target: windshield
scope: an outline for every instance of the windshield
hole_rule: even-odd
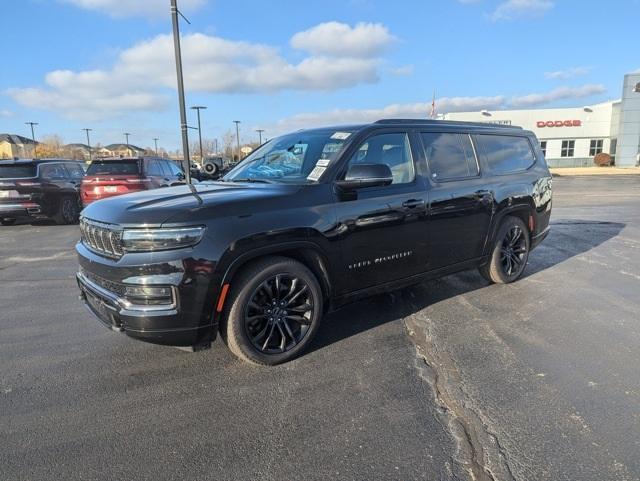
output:
[[[316,182],[330,163],[336,159],[343,148],[345,143],[353,132],[347,131],[323,131],[306,131],[285,135],[271,140],[251,154],[223,178],[224,181],[255,181],[301,183]]]
[[[19,178],[31,178],[36,176],[36,168],[35,164],[6,164],[4,165],[0,164],[0,179]]]
[[[89,166],[87,170],[87,175],[101,175],[105,174],[112,175],[139,175],[139,161],[135,159],[130,160],[108,161],[93,161]]]

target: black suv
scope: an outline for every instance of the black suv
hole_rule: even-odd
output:
[[[459,122],[403,120],[383,120],[367,125],[306,130],[278,137],[256,150],[219,181],[133,194],[107,200],[85,208],[81,220],[81,241],[76,245],[80,266],[77,277],[81,295],[89,309],[110,328],[148,342],[196,348],[208,346],[219,331],[231,350],[242,359],[261,364],[276,364],[293,358],[307,346],[318,329],[323,313],[353,300],[466,269],[477,268],[489,282],[508,283],[521,277],[531,250],[548,234],[552,200],[551,177],[535,135],[519,128]]]
[[[50,218],[59,224],[68,224],[77,223],[80,210],[80,202],[79,191],[84,172],[80,163],[75,161],[55,159],[43,159],[39,160],[6,160],[0,161],[0,224],[5,225],[11,225],[19,218]]]

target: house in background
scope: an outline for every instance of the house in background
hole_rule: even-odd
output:
[[[0,135],[0,159],[27,158],[34,158],[34,145],[39,144],[31,139],[19,135],[2,133]]]
[[[72,143],[64,146],[64,148],[67,153],[67,157],[77,160],[83,160],[88,161],[90,158],[90,152],[96,150],[90,148],[89,145],[81,143]]]
[[[136,157],[144,155],[146,153],[146,149],[130,144],[115,143],[117,144],[110,144],[101,148],[96,150],[96,157]]]

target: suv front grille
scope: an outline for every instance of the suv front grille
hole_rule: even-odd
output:
[[[122,243],[121,245],[122,230],[113,225],[105,224],[83,218],[80,221],[81,240],[83,244],[93,251],[104,256],[114,258],[120,258],[123,254]]]

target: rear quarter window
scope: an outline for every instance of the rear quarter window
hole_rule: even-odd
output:
[[[479,151],[484,158],[489,169],[492,173],[499,174],[505,174],[525,170],[535,163],[535,157],[530,142],[526,137],[499,135],[492,135],[480,134],[475,136]]]
[[[3,164],[5,165],[0,164],[0,179],[27,178],[32,178],[36,176],[36,166],[33,164]]]

